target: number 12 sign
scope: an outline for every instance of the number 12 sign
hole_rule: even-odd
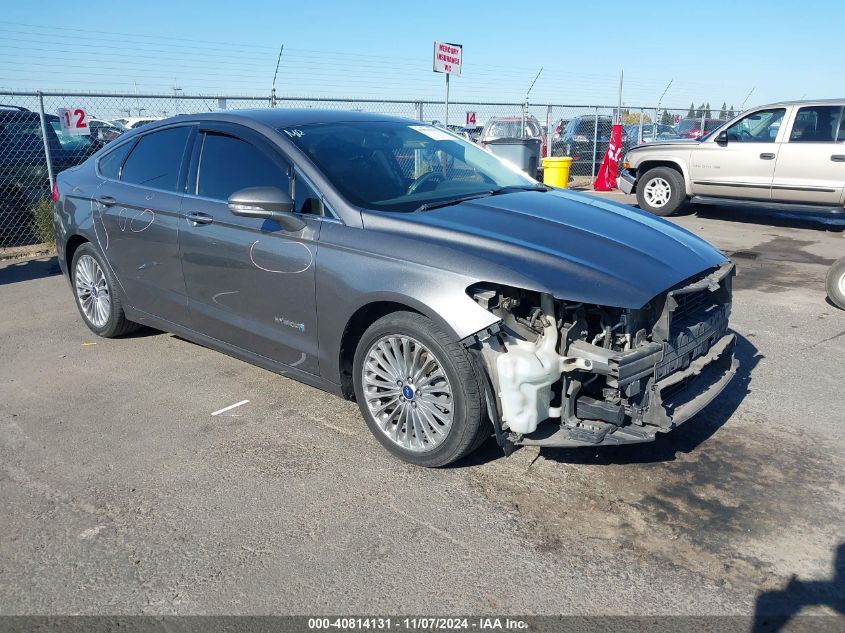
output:
[[[60,121],[62,132],[68,135],[90,135],[90,129],[88,125],[87,115],[83,108],[62,108],[57,111]]]

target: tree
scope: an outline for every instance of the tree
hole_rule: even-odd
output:
[[[703,116],[705,109],[705,104],[701,103],[698,109],[696,110],[695,115],[696,118],[700,118]]]
[[[712,113],[711,108],[709,102],[707,102],[706,105],[704,113],[705,118],[709,119],[712,118]]]
[[[666,110],[664,110],[659,123],[666,125],[672,125],[674,122],[672,115]]]
[[[622,115],[622,124],[627,125],[639,124],[640,122],[641,112],[632,112],[625,110]],[[651,117],[647,114],[643,114],[642,119],[643,123],[651,123]]]
[[[689,110],[687,114],[687,118],[694,118],[695,116],[695,110],[694,101],[690,106]]]
[[[736,115],[734,106],[732,104],[728,112],[728,119],[731,119]]]
[[[723,102],[719,114],[719,119],[723,120],[727,119],[727,109],[726,102]]]

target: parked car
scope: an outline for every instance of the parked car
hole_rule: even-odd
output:
[[[831,302],[838,307],[845,310],[845,257],[839,259],[831,266],[826,277],[826,286],[827,294]]]
[[[88,124],[91,136],[103,142],[107,142],[113,140],[126,131],[126,128],[120,127],[108,121],[94,118],[88,118]]]
[[[59,174],[56,195],[58,260],[69,281],[83,321],[95,333],[108,338],[128,333],[145,323],[356,401],[371,432],[390,453],[415,464],[438,467],[463,457],[491,435],[508,451],[515,444],[589,447],[651,441],[694,415],[723,389],[735,371],[734,336],[727,328],[733,265],[715,248],[681,228],[625,206],[541,185],[475,145],[422,122],[358,112],[267,109],[182,116],[143,127],[111,143],[80,167]]]
[[[554,147],[562,150],[561,155],[569,156],[573,159],[570,169],[571,175],[592,175],[594,163],[596,171],[603,160],[609,146],[613,123],[612,116],[600,116],[586,115],[576,117],[570,120],[563,132],[560,143]],[[623,152],[629,142],[627,134],[623,126],[622,140]]]
[[[483,126],[480,125],[476,126],[465,127],[464,131],[470,141],[475,142],[479,142],[483,128]]]
[[[690,118],[682,119],[675,127],[677,133],[680,137],[696,139],[701,137],[722,126],[726,122],[722,119],[705,118],[704,123],[704,129],[702,132],[702,119],[700,118]]]
[[[478,142],[483,146],[493,140],[511,138],[537,138],[541,140],[541,157],[546,157],[546,139],[538,120],[533,115],[519,116],[495,116],[488,120],[481,131]]]
[[[112,121],[112,123],[127,130],[134,129],[156,121],[162,120],[164,117],[124,117]]]
[[[624,126],[624,130],[627,141],[627,147],[623,148],[628,150],[628,147],[659,141],[676,140],[682,138],[672,125],[660,124],[644,123],[641,129],[638,123]]]
[[[43,137],[39,113],[17,106],[0,105],[0,246],[18,245],[32,241],[33,206],[43,199],[49,199],[50,191]],[[63,133],[57,116],[47,114],[46,118],[48,142],[54,169],[58,171],[82,162],[102,145],[95,140],[87,136],[69,136]]]
[[[751,109],[697,141],[688,140],[642,146],[630,150],[624,159],[618,185],[626,193],[636,192],[639,207],[659,215],[668,215],[676,211],[685,200],[710,204],[739,204],[786,210],[843,213],[845,209],[845,123],[842,116],[845,100],[783,102]]]
[[[558,119],[553,126],[552,147],[551,156],[564,156],[565,154],[563,142],[563,134],[570,120],[571,119]]]

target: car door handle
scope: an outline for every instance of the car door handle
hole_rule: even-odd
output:
[[[832,162],[845,162],[845,155],[833,155],[830,157]]]
[[[116,204],[116,200],[111,196],[102,196],[94,198],[94,201],[103,206],[110,207]]]
[[[760,153],[759,157],[764,160],[772,160],[776,157],[774,153]]]
[[[213,223],[213,217],[208,214],[201,212],[192,212],[187,214],[187,219],[195,225],[205,225]]]

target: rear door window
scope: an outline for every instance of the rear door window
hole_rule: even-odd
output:
[[[133,184],[170,191],[177,191],[186,143],[192,128],[185,126],[156,131],[141,137],[124,163],[121,175],[121,181]]]
[[[286,192],[290,192],[290,183],[287,170],[278,164],[255,145],[231,136],[213,133],[206,133],[203,142],[198,174],[197,195],[211,199],[225,201],[233,193],[243,188],[262,186],[275,186]]]
[[[841,116],[842,106],[819,106],[801,107],[798,112],[790,134],[789,142],[805,142],[831,143],[835,141],[837,126]]]

